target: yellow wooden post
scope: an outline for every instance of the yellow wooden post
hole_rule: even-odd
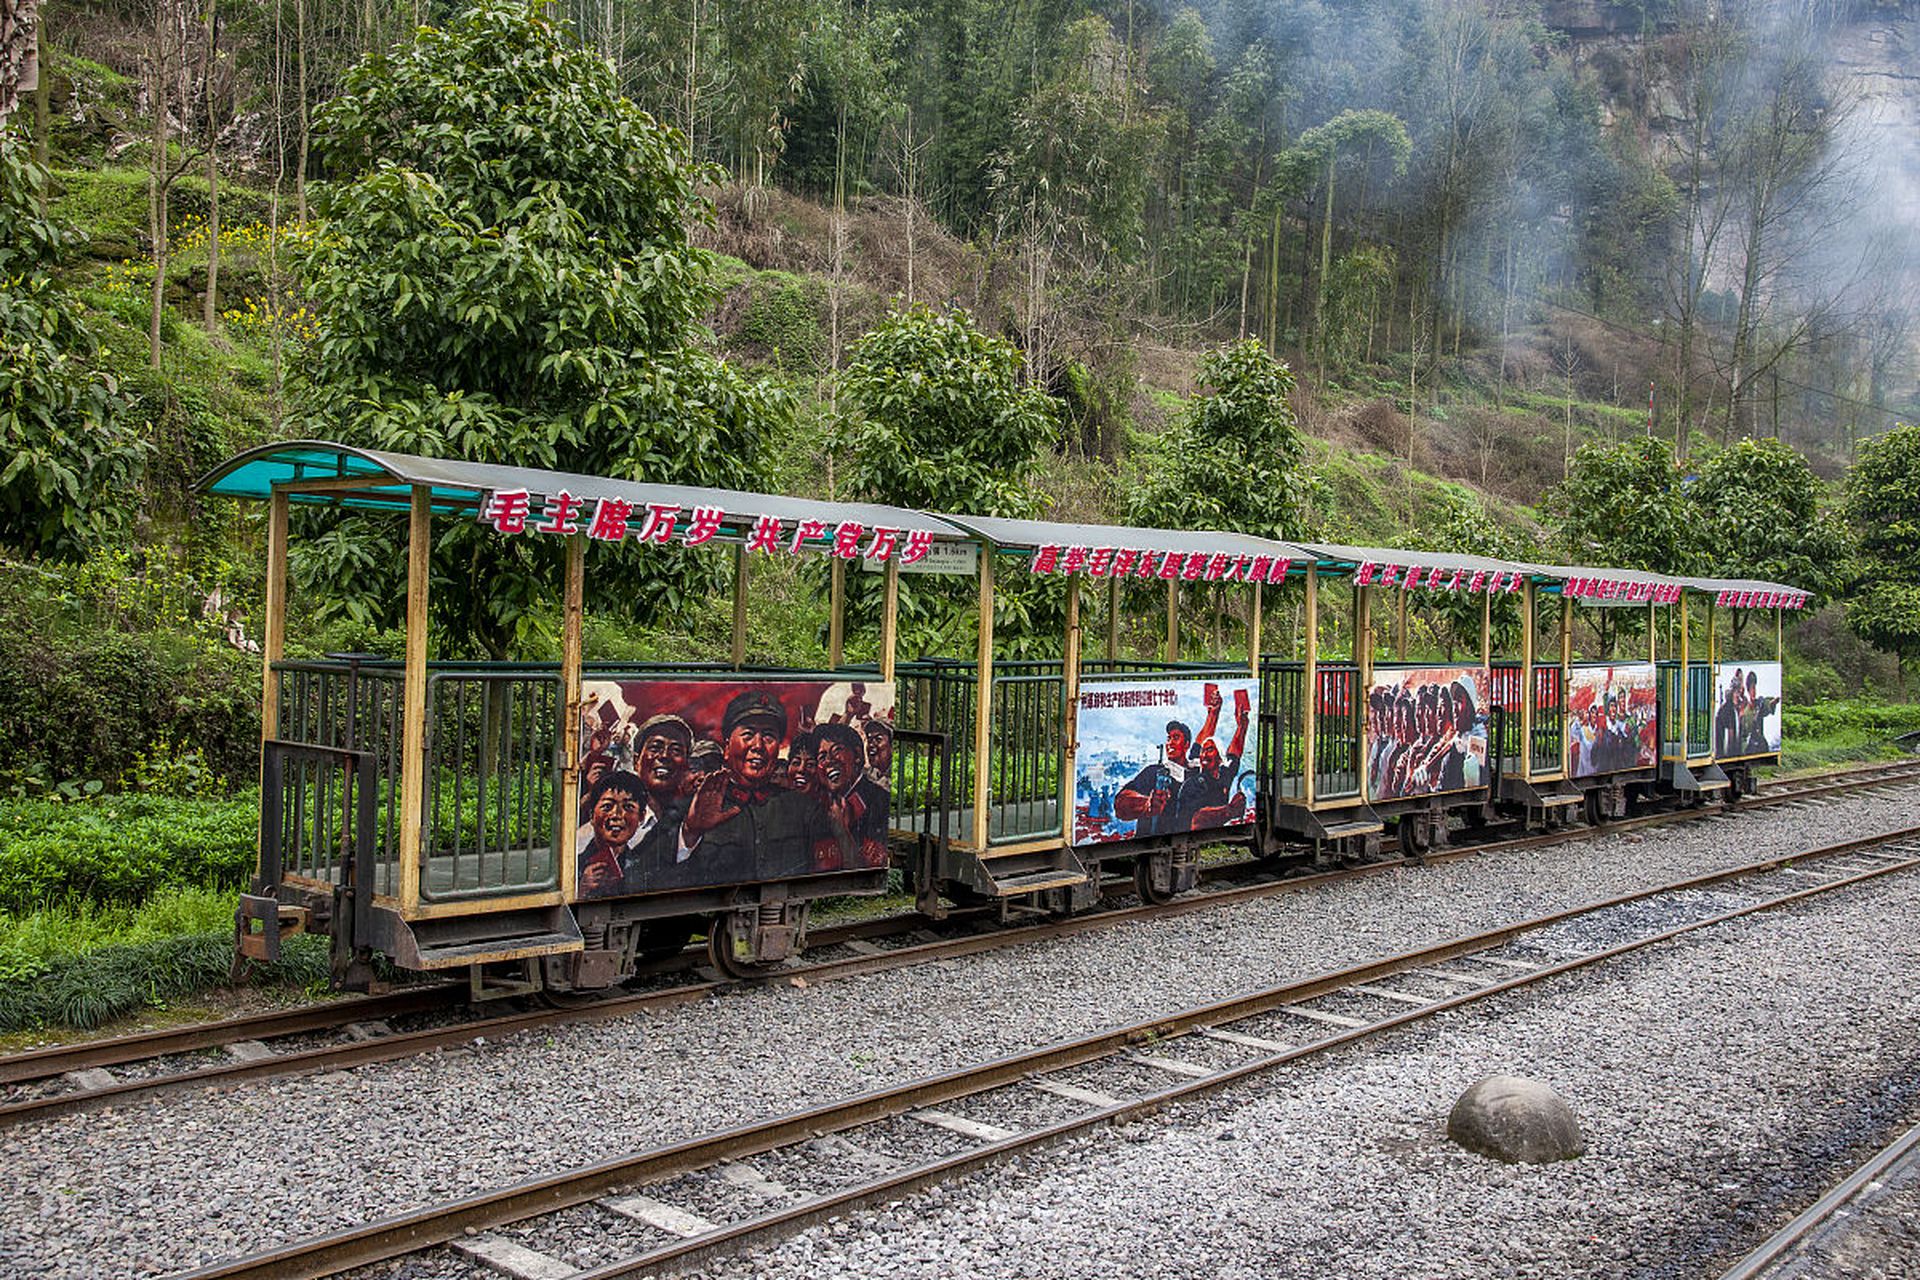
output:
[[[1532,772],[1532,756],[1531,749],[1534,708],[1533,678],[1535,639],[1535,584],[1529,580],[1523,587],[1521,606],[1522,671],[1520,748],[1521,754],[1521,778],[1530,779]]]
[[[401,814],[399,850],[400,866],[400,894],[403,913],[417,909],[420,896],[425,779],[425,723],[427,688],[428,597],[431,544],[431,490],[418,484],[411,489],[408,549]]]
[[[988,753],[991,725],[991,698],[993,674],[994,545],[988,542],[981,547],[978,582],[978,600],[979,616],[973,751],[972,838],[975,849],[985,851],[988,840]]]
[[[743,666],[746,649],[749,569],[745,546],[741,544],[734,547],[734,569],[732,613],[731,664],[737,671]],[[839,666],[837,657],[833,665]],[[836,571],[840,564],[836,560]]]
[[[1784,662],[1783,624],[1784,607],[1775,607],[1776,631],[1776,661]]]
[[[884,595],[880,635],[880,674],[883,682],[893,682],[896,665],[898,600],[899,596],[899,562],[897,557],[888,557],[884,573]]]
[[[278,736],[279,687],[280,677],[274,665],[283,659],[287,594],[289,499],[287,493],[275,489],[270,499],[262,645],[262,742]]]
[[[565,567],[561,668],[564,723],[562,733],[562,793],[559,820],[556,826],[558,884],[566,901],[573,901],[576,881],[576,851],[572,832],[579,812],[579,788],[583,607],[585,538],[576,536],[567,540]]]
[[[1482,595],[1483,607],[1481,625],[1481,666],[1490,668],[1492,660],[1491,621],[1491,601],[1493,595],[1489,592]]]
[[[1706,631],[1707,663],[1711,666],[1717,665],[1719,658],[1719,646],[1717,632],[1716,608],[1712,598],[1708,597],[1706,601]]]
[[[1066,583],[1066,615],[1063,666],[1065,728],[1060,780],[1062,840],[1070,846],[1073,839],[1077,796],[1076,783],[1078,691],[1082,643],[1080,615],[1079,580],[1078,575],[1068,575]]]
[[[1260,675],[1262,639],[1262,583],[1254,583],[1249,622],[1248,655],[1249,673],[1256,678]]]
[[[1398,661],[1405,662],[1407,657],[1407,625],[1408,591],[1403,587],[1397,590],[1395,647]]]
[[[843,663],[844,649],[844,627],[845,561],[834,557],[830,573],[830,611],[828,641],[830,669],[838,670]]]
[[[1118,659],[1120,585],[1118,575],[1109,576],[1107,584],[1107,602],[1105,656],[1110,663]]]
[[[1302,744],[1303,798],[1306,805],[1312,806],[1315,795],[1314,751],[1316,737],[1318,640],[1317,566],[1308,563],[1305,580],[1305,599],[1303,695],[1304,708]]]
[[[1359,668],[1359,695],[1363,700],[1370,691],[1373,675],[1375,640],[1371,616],[1372,587],[1356,587],[1356,597],[1354,627],[1355,660]]]
[[[1650,664],[1657,663],[1657,604],[1649,602],[1648,625],[1649,629],[1647,659]]]
[[[1179,662],[1179,630],[1178,617],[1179,583],[1177,579],[1169,579],[1167,586],[1167,612],[1165,650],[1167,663]]]
[[[1690,606],[1683,591],[1678,607],[1679,613],[1679,644],[1678,717],[1677,721],[1681,758],[1686,758],[1688,753],[1688,695],[1690,679],[1689,663],[1690,659],[1689,628]]]
[[[261,756],[259,780],[263,789],[266,781],[265,743],[279,734],[279,693],[280,677],[275,665],[283,658],[284,645],[288,549],[287,545],[289,502],[286,492],[275,489],[270,496],[262,648]],[[256,839],[256,871],[263,850]]]
[[[1563,594],[1561,604],[1560,635],[1560,706],[1558,710],[1562,722],[1560,772],[1565,775],[1570,744],[1569,736],[1565,731],[1566,716],[1571,690],[1573,600]]]

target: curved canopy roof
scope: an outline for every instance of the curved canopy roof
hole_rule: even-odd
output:
[[[1787,585],[1757,580],[1699,578],[1596,567],[1538,565],[1477,555],[1283,541],[1232,532],[1153,529],[921,512],[881,504],[831,501],[611,478],[374,450],[318,440],[297,440],[259,446],[225,462],[197,482],[199,490],[223,496],[265,499],[279,488],[299,505],[406,512],[415,486],[427,490],[436,514],[487,515],[496,495],[519,495],[524,521],[538,520],[558,505],[583,527],[604,499],[630,507],[637,526],[650,528],[649,512],[662,512],[663,542],[679,527],[688,541],[759,542],[769,524],[788,550],[817,549],[845,529],[912,533],[916,542],[990,542],[1005,552],[1030,554],[1034,572],[1272,581],[1284,565],[1301,574],[1310,564],[1372,578],[1389,587],[1424,574],[1439,588],[1439,570],[1458,588],[1461,573],[1519,574],[1555,591],[1599,605],[1676,600],[1681,587],[1711,594],[1724,607],[1803,607],[1808,593]]]
[[[408,510],[412,486],[427,487],[436,513],[478,514],[494,493],[526,493],[532,500],[532,515],[539,516],[542,500],[565,494],[584,503],[583,511],[602,498],[622,500],[642,517],[652,505],[689,512],[697,508],[716,508],[724,513],[717,541],[741,541],[759,517],[771,516],[791,525],[817,520],[829,531],[847,521],[870,528],[927,531],[935,541],[971,540],[968,533],[942,518],[882,504],[835,502],[660,483],[638,482],[531,468],[386,452],[313,439],[264,445],[228,460],[197,482],[199,490],[224,496],[265,499],[279,486],[291,486],[290,501],[297,504],[394,511]]]

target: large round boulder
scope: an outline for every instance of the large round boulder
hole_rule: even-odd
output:
[[[1464,1092],[1453,1106],[1448,1123],[1448,1137],[1463,1148],[1511,1163],[1541,1164],[1584,1155],[1585,1143],[1579,1124],[1567,1103],[1554,1090],[1541,1082],[1513,1076],[1494,1076],[1479,1081]]]

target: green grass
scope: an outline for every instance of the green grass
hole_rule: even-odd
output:
[[[1901,734],[1920,732],[1920,704],[1881,702],[1870,698],[1824,700],[1798,707],[1789,702],[1784,710],[1782,769],[1803,769],[1856,761],[1897,758],[1909,753],[1894,740]]]
[[[37,909],[18,914],[0,914],[0,981],[15,981],[45,973],[68,961],[116,947],[138,945],[187,935],[222,933],[231,929],[235,907],[235,892],[231,887],[208,885],[161,890],[139,905],[85,902]]]

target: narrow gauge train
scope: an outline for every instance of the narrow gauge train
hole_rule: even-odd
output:
[[[1158,901],[1191,889],[1201,846],[1237,842],[1263,857],[1354,858],[1375,853],[1388,826],[1414,852],[1447,842],[1451,826],[1514,817],[1537,827],[1625,815],[1630,804],[1732,802],[1780,752],[1781,615],[1807,599],[1790,586],[1276,540],[1237,534],[1061,524],[699,489],[412,456],[306,441],[268,445],[233,458],[200,482],[206,492],[270,503],[263,673],[262,819],[257,873],[236,914],[239,956],[270,958],[291,931],[327,933],[341,986],[365,985],[376,953],[409,970],[466,971],[475,996],[602,989],[631,976],[638,961],[707,933],[715,965],[734,975],[767,971],[803,946],[810,903],[832,896],[883,893],[895,871],[929,916],[958,904],[1054,914],[1088,905],[1107,875],[1130,872],[1141,896]],[[289,512],[296,505],[392,512],[406,521],[405,657],[284,658]],[[561,540],[562,659],[557,665],[437,661],[427,651],[434,520],[478,521],[493,536]],[[732,652],[703,662],[583,662],[581,598],[590,554],[657,554],[656,544],[732,551]],[[812,670],[746,666],[744,637],[757,559],[817,555],[832,567],[825,662]],[[978,606],[972,654],[902,660],[894,652],[901,575],[963,574]],[[1055,658],[1008,660],[995,638],[996,580],[1013,571],[1060,595],[1065,622]],[[1409,657],[1408,603],[1479,622],[1478,652]],[[877,663],[844,660],[848,568],[879,574]],[[1122,590],[1166,593],[1165,646],[1149,659],[1120,652]],[[1576,607],[1644,613],[1647,626],[1588,628],[1644,636],[1644,652],[1576,655]],[[1200,588],[1217,600],[1207,657],[1183,658],[1179,599]],[[1774,627],[1716,627],[1727,612],[1772,609]],[[1518,653],[1495,654],[1492,638],[1517,616]],[[1221,607],[1232,602],[1235,652],[1221,657]]]

